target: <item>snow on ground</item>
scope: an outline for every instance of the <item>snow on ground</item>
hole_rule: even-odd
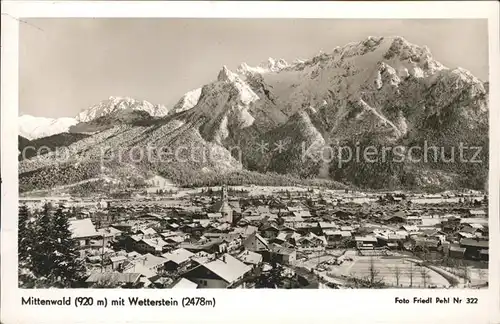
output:
[[[412,280],[412,287],[417,288],[422,287],[424,283],[423,272],[427,275],[425,282],[426,286],[433,285],[441,288],[450,286],[449,282],[442,276],[436,272],[424,267],[420,266],[412,260],[405,258],[390,256],[378,256],[373,258],[375,270],[377,271],[377,277],[392,286],[396,286],[396,274],[399,270],[399,284],[403,287],[409,287]],[[347,277],[368,278],[370,271],[370,257],[359,256],[355,255],[355,251],[347,251],[344,255],[353,259],[353,261],[345,261],[340,265],[326,265],[328,273],[336,277]],[[308,269],[314,268],[320,263],[332,260],[334,256],[328,255],[324,255],[318,258],[314,256],[303,262],[298,262],[302,266]],[[413,278],[409,279],[412,272]]]
[[[476,267],[472,267],[470,266],[466,269],[468,269],[468,275],[470,279],[470,285],[474,286],[477,285],[482,285],[488,282],[489,278],[488,279],[489,274],[488,269],[481,269]],[[464,273],[463,269],[459,269],[447,267],[439,267],[442,269],[455,275],[460,277],[460,281],[461,283],[465,283],[465,281],[463,277]]]

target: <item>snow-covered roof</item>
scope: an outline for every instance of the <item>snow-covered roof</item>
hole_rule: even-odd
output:
[[[163,240],[160,238],[152,238],[150,239],[142,239],[142,241],[151,247],[155,248],[157,250],[161,251],[162,247],[168,244]]]
[[[195,255],[191,252],[183,248],[180,248],[175,250],[164,254],[161,256],[169,261],[172,261],[176,263],[176,264],[180,264],[190,259],[190,258]]]
[[[145,258],[138,262],[144,266],[149,269],[165,263],[167,261],[165,258],[156,256],[148,253],[143,257]]]
[[[232,283],[241,278],[245,274],[249,272],[252,268],[239,260],[226,253],[221,257],[213,261],[204,264],[203,266],[205,267],[228,283]]]
[[[103,228],[96,230],[104,236],[109,236],[118,235],[122,233],[123,232],[113,227],[106,227],[108,228]]]
[[[182,278],[170,288],[175,289],[194,289],[198,287],[198,284],[191,281],[185,278]]]
[[[82,238],[89,237],[98,236],[102,235],[98,232],[97,232],[95,227],[90,218],[86,218],[84,219],[70,220],[69,223],[69,229],[72,233],[72,238]]]
[[[246,250],[238,254],[237,259],[247,264],[259,264],[262,262],[263,258],[261,254]]]

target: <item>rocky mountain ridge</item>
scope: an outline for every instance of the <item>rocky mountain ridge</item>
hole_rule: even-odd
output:
[[[400,37],[370,37],[362,41],[335,48],[331,53],[322,53],[308,60],[298,60],[290,64],[281,59],[271,59],[255,68],[243,63],[234,72],[223,66],[216,80],[188,93],[171,109],[130,100],[114,104],[97,105],[79,118],[87,129],[93,124],[92,136],[70,144],[78,152],[94,152],[90,160],[95,162],[99,148],[104,146],[127,151],[136,146],[164,146],[174,149],[197,146],[201,149],[185,162],[173,161],[121,162],[128,167],[141,170],[154,170],[175,181],[195,173],[201,177],[212,177],[244,171],[279,173],[299,179],[320,177],[368,188],[411,187],[483,187],[487,181],[488,131],[488,85],[463,68],[450,69],[435,60],[428,48],[412,44]],[[429,163],[406,161],[351,162],[340,168],[338,162],[346,157],[337,155],[324,158],[325,151],[341,147],[351,148],[373,146],[378,149],[401,146],[405,154],[413,147],[427,144],[440,148],[445,157],[461,145],[482,147],[483,164],[450,163],[440,160]],[[20,173],[35,172],[46,168],[54,159],[44,157],[44,164],[38,161],[21,161]],[[69,133],[82,133],[82,126],[75,125]],[[201,151],[216,152],[203,160]],[[138,109],[142,114],[129,113]],[[304,160],[304,146],[308,152]]]

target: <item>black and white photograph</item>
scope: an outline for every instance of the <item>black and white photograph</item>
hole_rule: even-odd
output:
[[[19,288],[254,289],[481,289],[489,287],[489,93],[488,20],[482,19],[261,19],[129,18],[26,18],[19,26],[18,178],[19,182],[18,244],[18,284]]]

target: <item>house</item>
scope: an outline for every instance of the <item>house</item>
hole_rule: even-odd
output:
[[[340,219],[346,220],[352,217],[352,213],[348,211],[342,210],[337,210],[333,212],[333,216]]]
[[[158,238],[144,238],[142,239],[136,244],[135,249],[140,252],[143,253],[149,253],[153,254],[158,255],[162,253],[168,248],[168,244],[163,240],[161,238],[157,237]]]
[[[113,227],[108,227],[106,228],[102,228],[97,231],[102,235],[105,244],[106,244],[117,241],[121,236],[123,232]]]
[[[174,231],[179,229],[180,227],[180,225],[174,222],[169,223],[165,224],[165,229],[171,230],[175,230]]]
[[[199,288],[229,288],[237,284],[247,274],[252,270],[252,267],[245,264],[237,259],[226,253],[217,259],[198,265],[184,274],[183,277],[197,284]]]
[[[473,237],[485,235],[483,234],[487,233],[487,229],[481,224],[472,223],[470,224],[466,224],[462,226],[460,232],[467,233],[471,234]]]
[[[240,248],[242,244],[242,240],[240,236],[236,234],[223,234],[221,237],[224,243],[226,243],[226,252],[232,252],[239,249]]]
[[[198,288],[198,284],[185,278],[180,278],[180,279],[173,283],[171,287],[169,288],[174,289],[194,289]]]
[[[464,258],[464,256],[466,248],[460,246],[455,244],[451,244],[448,249],[448,253],[449,257],[454,258],[460,259]]]
[[[487,226],[488,224],[488,218],[462,218],[460,221],[461,224],[473,224],[473,223],[477,224],[481,224]]]
[[[248,225],[244,227],[238,227],[234,229],[232,233],[241,235],[242,237],[246,238],[255,233],[258,231],[258,228],[254,226]]]
[[[182,225],[182,226],[179,227],[181,228],[183,232],[193,235],[201,235],[205,230],[205,228],[198,222],[193,222],[191,223]]]
[[[240,218],[240,222],[247,224],[253,224],[261,222],[264,218],[264,216],[262,215],[247,215],[249,216],[244,216],[241,220]]]
[[[420,229],[425,228],[430,228],[440,226],[442,221],[441,219],[436,217],[437,218],[432,217],[428,217],[426,218],[422,218],[421,224],[419,226]]]
[[[102,285],[107,288],[114,287],[141,288],[142,284],[140,280],[142,274],[136,273],[130,273],[108,272],[102,273],[93,273],[86,279],[86,283],[92,288],[96,288]]]
[[[250,266],[254,267],[259,265],[262,263],[263,259],[262,255],[258,253],[246,250],[244,250],[239,254],[235,257],[244,263]]]
[[[299,211],[302,211],[303,210],[303,206],[299,205],[297,206],[288,206],[286,209],[287,211],[291,213]]]
[[[248,237],[243,243],[244,248],[247,250],[255,252],[269,250],[269,245],[267,240],[257,233],[254,233]]]
[[[409,233],[418,232],[419,230],[418,226],[414,225],[404,225],[399,228],[401,230],[403,230]]]
[[[137,259],[132,262],[123,272],[138,272],[136,268],[144,268],[151,272],[155,274],[164,269],[164,266],[167,261],[167,259],[153,255],[148,253]]]
[[[185,249],[194,253],[196,253],[202,251],[209,253],[219,253],[223,251],[225,249],[226,243],[224,243],[222,239],[214,239],[212,240],[205,240],[194,244],[185,242],[180,244],[178,247],[181,248],[181,247]]]
[[[263,255],[266,261],[274,260],[275,261],[282,264],[290,264],[296,261],[296,255],[297,257],[296,251],[295,249],[289,248],[276,244],[271,244],[269,252]]]
[[[438,250],[438,249],[441,244],[440,240],[432,237],[413,237],[413,250],[416,251],[434,251]]]
[[[332,230],[327,230],[325,231],[324,232],[324,236],[325,236],[328,243],[331,244],[331,243],[340,241],[343,239],[351,237],[352,235],[350,231]]]
[[[397,212],[393,214],[383,217],[382,220],[383,222],[393,224],[402,223],[406,222],[406,216],[404,212]]]
[[[137,232],[140,234],[143,234],[143,237],[146,238],[151,238],[157,235],[157,232],[152,228],[144,228],[146,229],[141,229]]]
[[[139,273],[142,277],[146,279],[150,282],[153,282],[159,278],[158,273],[154,270],[149,268],[137,260],[135,261],[137,262],[125,263],[124,262],[123,269],[123,273]]]
[[[391,249],[395,249],[399,247],[400,242],[404,241],[406,237],[402,235],[388,233],[385,235],[377,235],[376,239],[377,238],[379,246],[386,246]]]
[[[468,216],[471,217],[486,217],[486,215],[487,215],[485,210],[478,210],[472,209],[468,211]]]
[[[265,225],[261,230],[261,231],[264,237],[271,240],[276,238],[279,232],[279,228],[275,225],[269,224]]]
[[[276,239],[272,241],[275,243],[280,244],[287,243],[293,245],[294,247],[302,236],[298,233],[294,232],[280,232]]]
[[[303,210],[299,211],[295,211],[291,214],[293,214],[293,217],[304,218],[308,218],[312,217],[311,212],[306,210]]]
[[[299,239],[297,240],[297,244],[302,248],[311,248],[322,247],[327,245],[327,241],[325,237],[321,236],[318,236],[312,233],[308,233],[310,234],[303,236]]]
[[[468,259],[476,260],[487,259],[489,246],[489,241],[485,240],[481,240],[477,238],[473,239],[469,238],[465,238],[460,240],[460,247],[465,248],[464,257]]]
[[[144,221],[148,220],[153,221],[158,221],[162,220],[162,217],[159,215],[155,213],[152,213],[148,212],[137,216],[137,219],[144,220]]]
[[[378,242],[378,240],[373,236],[357,236],[359,237],[355,237],[356,245],[357,248],[360,249],[372,249],[376,247]]]
[[[218,219],[222,219],[222,213],[218,212],[219,213],[207,213],[207,217],[210,219],[214,220]]]
[[[90,246],[93,239],[102,239],[102,234],[98,232],[92,222],[88,217],[84,219],[75,219],[69,221],[69,231],[70,229],[72,239],[78,242],[78,246],[82,249],[86,248]]]
[[[283,219],[285,225],[294,227],[294,224],[304,222],[304,220],[302,217],[292,216],[286,216],[281,218]]]
[[[415,225],[419,225],[422,224],[422,218],[420,216],[414,215],[408,215],[406,219],[407,224]]]
[[[183,248],[179,248],[169,253],[166,253],[161,256],[167,260],[165,264],[165,269],[168,270],[175,270],[179,268],[181,266],[189,261],[192,256],[195,254]]]
[[[216,259],[215,255],[202,251],[195,253],[191,258],[191,260],[195,263],[202,264]]]
[[[112,266],[112,270],[117,271],[123,270],[122,269],[123,263],[129,259],[126,256],[122,255],[116,255],[118,256],[114,256],[110,257],[111,264]]]
[[[294,229],[298,232],[302,234],[307,234],[307,233],[315,231],[317,228],[318,230],[317,223],[311,222],[304,222],[302,223],[297,223],[294,225]]]

